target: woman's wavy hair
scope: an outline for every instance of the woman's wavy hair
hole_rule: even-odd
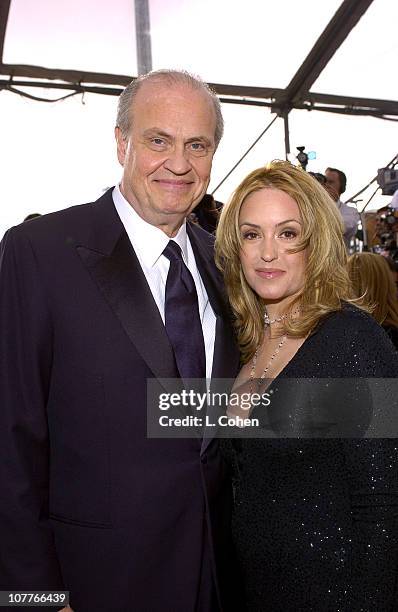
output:
[[[305,337],[312,332],[321,318],[341,308],[341,301],[350,299],[350,286],[346,264],[347,255],[343,239],[343,222],[335,204],[322,185],[302,169],[284,161],[275,160],[264,166],[250,173],[240,184],[222,211],[216,237],[216,263],[224,275],[227,292],[235,318],[235,324],[243,362],[247,362],[253,355],[263,338],[265,305],[263,299],[258,296],[248,284],[243,273],[240,258],[242,240],[239,225],[239,217],[242,204],[249,195],[264,188],[278,189],[290,195],[297,203],[300,213],[303,230],[299,244],[293,249],[289,249],[292,253],[306,249],[307,255],[305,286],[290,307],[290,312],[300,307],[300,317],[284,320],[283,333],[296,337]]]
[[[348,261],[348,270],[355,295],[362,300],[373,316],[380,324],[398,327],[398,303],[396,293],[396,288],[391,270],[385,258],[381,255],[373,253],[363,252],[353,254]]]

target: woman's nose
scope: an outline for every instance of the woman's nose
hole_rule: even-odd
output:
[[[272,261],[277,258],[277,247],[276,242],[274,237],[264,237],[261,248],[261,258],[265,261]]]

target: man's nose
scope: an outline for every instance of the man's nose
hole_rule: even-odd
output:
[[[187,173],[191,170],[191,164],[189,158],[189,154],[185,147],[177,145],[171,149],[168,157],[164,163],[164,167],[173,173],[179,175],[183,175]]]
[[[264,261],[268,262],[272,261],[278,257],[278,251],[275,236],[264,236],[261,247],[261,257]]]

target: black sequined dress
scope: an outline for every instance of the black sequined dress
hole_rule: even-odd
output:
[[[306,611],[363,612],[398,612],[398,440],[391,438],[360,438],[304,439],[280,437],[273,439],[253,439],[221,440],[222,450],[232,469],[235,493],[233,532],[245,593],[245,611],[250,612],[302,612]],[[398,355],[384,331],[371,317],[352,306],[345,306],[342,310],[328,317],[306,341],[276,380],[290,378],[383,378],[390,379],[398,377]],[[391,397],[390,402],[396,403],[398,415],[398,397]]]

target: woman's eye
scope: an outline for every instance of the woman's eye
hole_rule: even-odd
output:
[[[291,240],[297,237],[297,232],[293,230],[289,230],[285,229],[287,230],[283,230],[280,235],[281,236],[289,240]]]
[[[243,238],[246,240],[251,240],[255,239],[258,235],[257,233],[252,231],[248,231],[243,233]]]

